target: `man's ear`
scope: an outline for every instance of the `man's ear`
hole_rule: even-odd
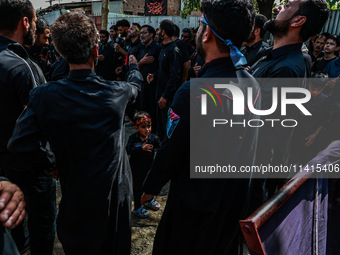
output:
[[[295,16],[292,20],[291,23],[291,27],[299,27],[303,25],[307,20],[308,19],[304,16],[297,15],[299,16]]]
[[[213,37],[213,32],[211,30],[209,26],[206,26],[206,28],[204,32],[203,31],[202,42],[207,43],[210,39],[211,41],[212,35]]]
[[[28,18],[29,17],[23,17],[21,20],[21,22],[23,26],[25,29],[25,31],[29,31],[30,26],[30,22]]]
[[[260,35],[261,29],[260,28],[256,28],[255,30],[254,28],[254,34],[255,36]]]
[[[91,55],[96,58],[98,57],[98,44],[95,44],[93,48],[92,47]]]

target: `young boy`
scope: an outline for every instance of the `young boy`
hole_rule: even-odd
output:
[[[133,121],[137,132],[131,135],[126,146],[127,153],[130,155],[130,163],[132,171],[133,179],[134,207],[133,214],[141,218],[146,218],[149,216],[149,212],[140,204],[140,200],[142,195],[142,188],[143,182],[153,162],[155,150],[160,147],[160,142],[159,138],[155,134],[151,133],[151,117],[147,112],[141,111],[134,114]],[[145,206],[153,210],[159,210],[160,204],[153,198],[152,200],[145,204]]]

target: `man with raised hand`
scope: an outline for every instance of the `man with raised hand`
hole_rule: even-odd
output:
[[[138,70],[136,58],[130,56],[130,71],[128,75],[128,82],[107,81],[96,75],[93,69],[98,56],[97,31],[92,19],[82,14],[73,12],[61,16],[53,23],[51,28],[54,44],[59,53],[70,64],[70,72],[67,78],[39,86],[30,95],[29,104],[19,119],[8,147],[14,153],[25,155],[38,149],[40,135],[45,135],[55,153],[62,192],[62,199],[60,203],[58,221],[58,236],[63,246],[65,253],[74,255],[115,254],[129,255],[130,251],[131,234],[130,227],[131,199],[131,174],[125,149],[124,140],[123,118],[126,105],[135,100],[143,77]]]

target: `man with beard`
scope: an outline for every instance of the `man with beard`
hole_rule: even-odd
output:
[[[41,17],[39,18],[38,18],[36,23],[35,40],[34,44],[32,46],[28,45],[26,45],[26,49],[28,53],[31,60],[38,64],[41,69],[43,74],[45,75],[48,73],[51,63],[48,62],[47,57],[42,54],[42,51],[44,47],[48,47],[49,45],[49,41],[50,31],[49,26],[45,20]],[[42,82],[40,84],[44,83],[46,82]]]
[[[261,14],[257,14],[255,18],[255,25],[253,30],[246,42],[245,48],[242,51],[243,55],[244,55],[247,61],[247,66],[252,66],[257,60],[266,55],[267,49],[269,47],[268,44],[267,44],[262,41],[264,35],[266,31],[264,29],[264,25],[267,20],[265,16]]]
[[[130,226],[131,200],[131,173],[124,145],[124,138],[123,118],[126,105],[135,100],[143,78],[137,68],[137,60],[131,55],[130,60],[130,71],[127,82],[108,81],[96,75],[93,69],[98,55],[97,30],[91,18],[79,13],[73,12],[61,16],[53,23],[51,28],[54,44],[57,50],[70,65],[70,72],[67,78],[54,82],[50,82],[34,89],[30,95],[29,103],[18,120],[8,147],[12,152],[25,155],[35,152],[39,146],[39,137],[44,133],[55,153],[62,192],[62,198],[59,209],[58,226],[58,235],[66,254],[79,255],[112,254],[129,255],[131,238]]]
[[[269,109],[272,105],[272,91],[274,86],[279,89],[282,87],[300,87],[304,86],[303,78],[307,76],[306,66],[301,48],[303,42],[315,34],[320,32],[328,17],[329,12],[326,1],[320,0],[289,0],[282,6],[277,9],[278,13],[275,19],[269,21],[264,25],[266,29],[273,34],[274,40],[273,49],[268,52],[267,56],[259,60],[249,71],[257,78],[272,78],[260,81],[262,96],[262,102],[261,109]],[[256,160],[258,165],[263,164],[270,164],[274,166],[287,165],[289,158],[292,136],[294,127],[284,127],[280,125],[266,125],[260,129]],[[268,197],[274,194],[279,184],[283,180],[277,179],[270,179],[266,184],[268,191],[262,191]],[[261,183],[255,184],[254,188],[259,190],[252,192],[261,196],[258,202],[254,202],[253,209],[257,208],[263,201],[261,192],[263,184]],[[285,119],[291,119],[296,120],[299,113],[297,107],[288,109]],[[269,119],[282,119],[280,103],[279,101],[277,109],[274,113],[265,117]],[[292,82],[287,83],[287,81],[280,78],[300,78]]]
[[[152,167],[144,183],[144,193],[142,197],[142,204],[151,199],[154,194],[158,194],[163,186],[171,179],[171,184],[167,204],[157,231],[153,248],[153,255],[191,254],[200,255],[218,255],[223,254],[236,255],[241,242],[241,238],[238,220],[245,216],[244,212],[247,207],[250,179],[190,179],[190,120],[192,112],[197,113],[199,106],[192,104],[190,94],[194,90],[190,90],[191,86],[199,85],[197,91],[200,85],[188,81],[180,87],[175,96],[169,112],[168,132],[157,154]],[[201,9],[203,13],[196,41],[198,53],[205,59],[206,63],[198,73],[199,78],[224,78],[226,83],[237,77],[249,78],[249,84],[238,84],[238,88],[246,95],[248,86],[254,90],[259,92],[259,86],[245,70],[242,66],[246,61],[238,49],[250,34],[255,16],[254,7],[247,0],[208,0],[202,2]],[[211,141],[208,136],[194,137],[202,142],[203,149],[216,152],[214,142],[224,144],[223,156],[228,158],[231,165],[236,165],[240,163],[251,164],[254,160],[257,136],[257,128],[249,129],[243,127],[223,129],[229,139],[224,143],[220,141]],[[232,115],[232,98],[222,97],[224,107],[220,110],[227,116]],[[260,101],[256,100],[254,104],[255,108],[259,107]],[[252,113],[245,118],[256,118]],[[200,123],[199,125],[207,125],[207,123]],[[231,95],[226,89],[227,96]],[[194,127],[200,130],[200,126]]]
[[[40,146],[37,152],[27,156],[17,155],[12,155],[7,149],[7,144],[12,134],[17,119],[26,105],[27,105],[30,91],[38,85],[36,76],[38,67],[33,64],[23,46],[33,44],[35,38],[36,18],[35,11],[30,1],[24,0],[0,0],[0,47],[2,50],[0,54],[0,108],[1,106],[0,116],[1,121],[0,128],[0,165],[1,171],[9,179],[17,184],[23,191],[27,200],[28,216],[28,228],[30,237],[30,241],[31,254],[52,254],[55,234],[56,207],[55,202],[55,183],[48,172],[54,167],[52,159],[48,157],[46,147]],[[26,234],[21,227],[12,232],[19,249],[22,250],[28,248],[28,238]]]
[[[177,89],[180,85],[181,79],[180,75],[181,67],[181,62],[180,51],[176,45],[172,40],[173,35],[175,30],[173,21],[168,20],[162,20],[159,26],[159,36],[162,47],[160,54],[158,72],[151,74],[150,72],[147,77],[147,80],[149,84],[155,79],[157,80],[156,93],[156,99],[158,104],[157,109],[157,127],[158,135],[161,140],[165,137],[166,131],[167,116],[168,110],[172,102],[175,93]]]
[[[323,57],[324,53],[323,52],[327,37],[326,39],[326,37],[322,35],[318,35],[314,41],[313,44],[313,50],[308,54],[310,55],[312,60],[312,64],[314,64],[317,59]]]
[[[138,59],[139,61],[138,65],[139,69],[143,76],[144,80],[142,84],[140,96],[140,107],[142,111],[146,111],[151,115],[151,119],[156,120],[156,80],[152,81],[149,85],[147,82],[147,75],[150,73],[155,73],[158,69],[158,63],[161,46],[154,41],[154,37],[156,33],[154,28],[149,25],[145,25],[141,27],[140,35],[140,39],[143,44],[143,46],[140,51]],[[157,130],[156,122],[155,120],[152,124],[152,130],[155,134]]]
[[[116,50],[125,57],[127,54],[127,47],[129,43],[127,38],[129,27],[130,29],[130,23],[126,19],[122,19],[122,20],[117,21],[116,25],[118,28],[118,37],[124,40],[124,46],[118,43],[115,43],[114,46],[115,50]]]
[[[99,31],[100,41],[100,46],[98,52],[98,63],[96,67],[96,71],[97,75],[101,76],[105,79],[107,80],[111,80],[111,81],[115,79],[114,64],[114,48],[108,42],[109,36],[109,32],[105,30],[101,30]]]

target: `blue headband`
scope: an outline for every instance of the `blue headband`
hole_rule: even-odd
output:
[[[215,30],[212,25],[209,24],[207,16],[203,13],[200,21],[204,24],[210,27],[210,29],[215,35],[216,36],[224,42],[224,44],[228,46],[230,50],[230,57],[235,67],[237,67],[247,65],[247,63],[246,59],[242,53],[241,53],[237,47],[233,45],[233,42],[229,39],[224,39],[220,36],[219,36]]]

